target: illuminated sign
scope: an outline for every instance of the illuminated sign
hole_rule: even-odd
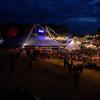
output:
[[[40,33],[44,33],[44,30],[40,29],[37,31]]]

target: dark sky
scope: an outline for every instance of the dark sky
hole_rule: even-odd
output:
[[[68,26],[72,32],[76,33],[78,32],[83,33],[88,32],[92,32],[96,31],[97,28],[100,27],[100,0],[0,0],[0,23],[7,23],[11,22],[26,23],[42,23],[59,24],[64,24]]]

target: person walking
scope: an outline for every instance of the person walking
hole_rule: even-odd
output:
[[[0,54],[0,72],[2,68],[2,56]]]
[[[67,63],[67,58],[65,54],[64,61],[64,68],[66,71]]]
[[[74,85],[75,89],[78,89],[79,87],[79,83],[80,73],[79,69],[77,65],[74,65],[73,69],[73,73]]]
[[[33,60],[32,53],[30,51],[28,56],[29,62],[28,61],[29,65],[29,70],[33,69],[32,68],[32,60],[33,62],[32,58]]]
[[[15,66],[16,61],[16,57],[14,53],[12,52],[11,51],[10,58],[11,58],[10,61],[10,66],[11,70],[10,74],[13,74]]]
[[[80,74],[83,74],[83,65],[81,63],[79,67],[80,69]]]
[[[72,71],[73,63],[72,58],[70,63],[67,63],[68,69],[68,75],[71,76],[72,75]]]

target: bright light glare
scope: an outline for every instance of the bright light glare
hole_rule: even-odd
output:
[[[39,30],[38,32],[43,33],[44,33],[44,30],[40,29]]]
[[[23,49],[27,44],[28,43],[24,43],[22,46]]]
[[[3,41],[3,39],[0,39],[0,45]]]

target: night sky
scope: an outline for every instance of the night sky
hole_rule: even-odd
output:
[[[100,0],[0,0],[0,24],[11,23],[11,22],[24,23],[34,23],[51,24],[62,24],[66,25],[70,28],[71,32],[78,33],[78,32],[80,33],[91,32],[95,32],[97,28],[100,28]]]

